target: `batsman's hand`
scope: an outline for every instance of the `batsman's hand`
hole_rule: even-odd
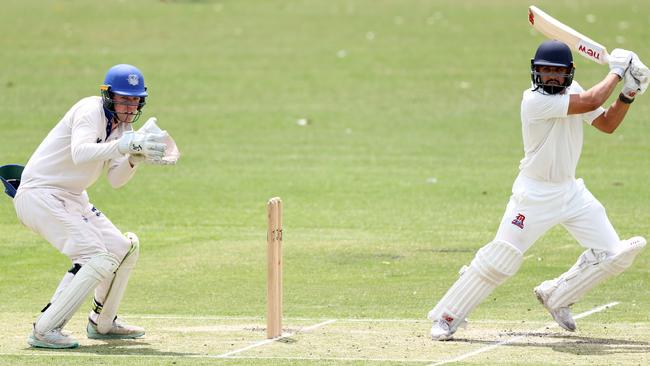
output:
[[[617,75],[622,79],[632,60],[635,55],[634,52],[627,50],[617,48],[613,50],[609,57],[609,61],[610,73],[613,73]]]
[[[626,72],[624,78],[624,85],[622,91],[623,95],[629,99],[633,99],[638,95],[644,93],[650,83],[650,69],[640,61],[640,59],[635,55],[632,60],[630,66]]]
[[[642,94],[646,91],[650,82],[650,69],[639,59],[637,55],[634,55],[629,69],[632,77],[634,77],[639,83],[639,93]]]
[[[165,154],[166,147],[164,140],[166,137],[166,133],[148,133],[128,131],[124,133],[122,137],[118,141],[118,151],[123,154],[142,155],[149,159],[156,160],[162,160],[162,158]]]
[[[640,82],[632,76],[629,68],[625,73],[623,78],[624,84],[621,93],[627,98],[633,100],[640,91],[641,91]]]

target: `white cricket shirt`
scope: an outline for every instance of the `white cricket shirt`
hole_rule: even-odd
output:
[[[106,166],[108,170],[108,180],[113,187],[118,187],[126,183],[133,176],[135,169],[130,166],[127,155],[122,155],[118,150],[117,141],[125,131],[132,130],[131,124],[120,123],[107,137],[106,127],[108,122],[103,110],[101,96],[83,98],[72,107],[48,134],[28,161],[22,174],[19,189],[46,188],[52,188],[61,189],[76,194],[80,194],[97,180]]]
[[[575,172],[582,148],[583,140],[583,123],[591,124],[598,116],[605,112],[604,108],[600,107],[593,111],[582,114],[568,115],[569,99],[569,94],[578,94],[584,91],[577,81],[573,81],[564,94],[545,95],[531,89],[524,91],[521,106],[521,118],[524,150],[525,154],[519,165],[520,173],[535,180],[556,183],[561,183],[575,178]]]

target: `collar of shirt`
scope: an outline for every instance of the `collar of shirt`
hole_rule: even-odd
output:
[[[111,134],[112,130],[112,121],[114,114],[105,107],[103,107],[104,113],[107,119],[106,130],[106,139],[108,139],[108,136]]]

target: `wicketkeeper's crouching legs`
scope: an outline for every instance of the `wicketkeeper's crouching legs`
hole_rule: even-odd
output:
[[[78,342],[70,335],[61,330],[78,309],[88,295],[95,289],[94,308],[89,317],[89,323],[87,327],[88,338],[97,339],[112,339],[135,338],[143,336],[145,332],[142,327],[129,325],[117,318],[116,314],[125,291],[131,271],[137,262],[139,255],[139,241],[136,235],[132,233],[125,233],[130,248],[121,261],[113,253],[103,253],[93,257],[83,265],[75,264],[64,276],[50,302],[44,309],[35,324],[33,332],[27,342],[34,347],[51,348],[73,348],[78,346]]]
[[[68,273],[62,282],[68,282],[66,286],[55,294],[52,301],[43,311],[34,325],[34,329],[27,342],[34,347],[57,348],[73,348],[78,346],[78,342],[72,337],[60,331],[74,314],[86,298],[97,286],[103,280],[110,277],[119,266],[119,260],[112,253],[100,253],[88,260],[70,279]]]
[[[457,329],[465,320],[469,313],[497,287],[517,272],[523,261],[523,256],[521,251],[510,243],[500,240],[495,240],[480,249],[469,266],[465,266],[461,269],[459,278],[438,303],[428,314],[428,318],[434,322],[431,331],[432,338],[436,340],[443,340],[450,339]]]
[[[139,257],[139,240],[134,233],[127,232],[125,235],[130,242],[130,249],[124,257],[116,271],[114,276],[106,280],[100,286],[96,291],[93,303],[93,309],[89,316],[89,322],[87,326],[87,334],[89,338],[96,339],[113,339],[136,338],[143,336],[145,332],[144,328],[128,324],[118,318],[117,313],[119,306],[126,289],[131,272],[135,266]]]
[[[568,308],[575,303],[597,285],[609,278],[618,275],[631,266],[635,258],[643,249],[646,245],[646,240],[642,237],[634,237],[627,240],[622,241],[622,250],[614,254],[602,250],[590,249],[582,253],[575,264],[566,272],[554,279],[545,281],[535,288],[534,293],[562,328],[573,331],[576,327]]]

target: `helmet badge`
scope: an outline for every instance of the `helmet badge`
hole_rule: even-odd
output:
[[[127,81],[130,85],[135,86],[139,84],[139,79],[138,75],[134,74],[129,74],[127,78]]]

